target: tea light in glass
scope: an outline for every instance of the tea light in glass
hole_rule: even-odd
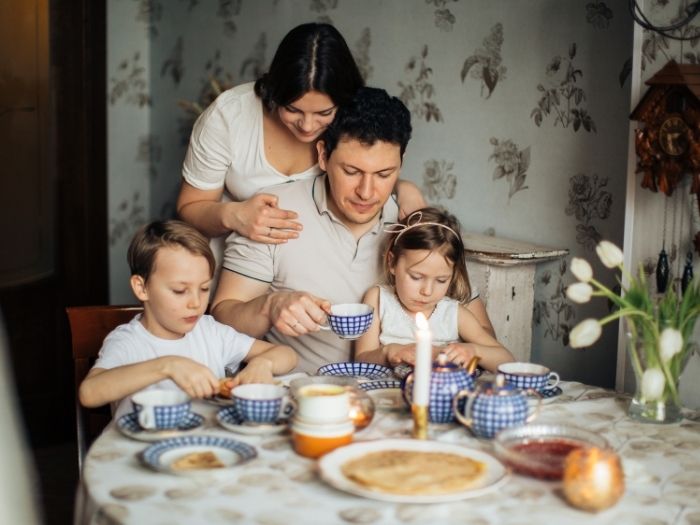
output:
[[[577,449],[568,454],[564,462],[563,485],[563,492],[568,502],[579,509],[596,512],[607,508],[615,504],[625,492],[624,477],[619,457],[614,451],[592,447]]]

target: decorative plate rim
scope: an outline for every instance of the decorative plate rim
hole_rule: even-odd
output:
[[[138,454],[140,461],[146,466],[156,471],[179,475],[210,473],[238,466],[257,457],[258,453],[254,446],[244,442],[225,437],[204,434],[198,435],[194,434],[161,440],[149,446]],[[181,448],[189,448],[191,447],[217,448],[224,449],[237,455],[238,461],[221,469],[204,469],[178,472],[173,470],[169,465],[163,465],[159,459],[167,452]]]
[[[228,417],[228,413],[235,410],[233,406],[228,406],[220,409],[216,414],[216,419],[220,426],[227,430],[244,435],[264,435],[280,433],[285,431],[288,427],[287,423],[281,422],[274,424],[268,424],[248,425],[226,421],[224,418]]]
[[[354,362],[337,362],[327,364],[320,367],[317,372],[317,375],[354,377],[372,380],[386,379],[390,379],[394,378],[393,370],[388,367],[374,363]],[[361,368],[371,368],[371,370],[363,374]],[[361,369],[356,372],[357,368]],[[349,373],[351,369],[353,373]]]
[[[118,430],[124,435],[133,439],[147,442],[160,441],[167,438],[181,436],[195,431],[199,429],[203,426],[205,418],[197,412],[191,411],[187,418],[192,420],[192,425],[184,428],[180,427],[175,429],[149,430],[144,429],[134,430],[126,427],[128,423],[134,424],[135,412],[131,412],[123,415],[117,419],[116,424]]]

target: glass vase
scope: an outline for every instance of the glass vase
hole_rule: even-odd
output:
[[[627,347],[635,377],[635,392],[628,409],[628,414],[631,418],[641,422],[648,423],[665,424],[679,422],[682,418],[682,407],[678,393],[679,379],[683,367],[662,366],[660,357],[659,344],[658,338],[642,337],[636,337],[628,332],[627,337]]]

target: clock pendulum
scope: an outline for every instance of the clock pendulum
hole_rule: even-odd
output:
[[[686,260],[681,279],[681,290],[684,294],[694,276],[693,269],[693,256],[692,213],[693,202],[690,203],[690,209],[688,209],[688,204],[685,191],[684,190],[682,202],[681,224],[680,233],[683,234],[683,218],[687,209],[690,213],[689,233],[690,241],[686,255]]]
[[[665,293],[668,283],[670,271],[669,263],[667,254],[665,250],[666,238],[667,213],[668,209],[668,197],[666,197],[664,204],[664,216],[662,236],[662,249],[659,255],[656,268],[656,277],[657,293]]]

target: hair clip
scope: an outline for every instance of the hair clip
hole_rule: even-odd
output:
[[[461,241],[460,235],[453,229],[447,225],[435,222],[421,222],[422,216],[421,210],[411,213],[406,220],[406,224],[394,223],[383,230],[387,233],[396,234],[392,244],[394,244],[402,234],[411,229],[425,225],[430,225],[439,227],[447,230],[451,232]]]

